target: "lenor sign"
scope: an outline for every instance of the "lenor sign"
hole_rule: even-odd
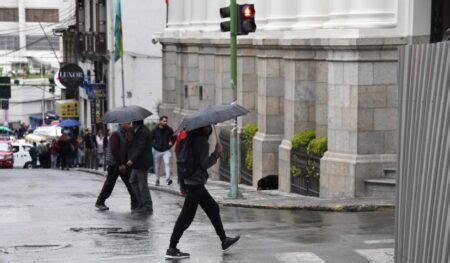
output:
[[[74,64],[67,64],[62,67],[59,72],[59,80],[61,84],[68,88],[76,88],[83,82],[84,78],[84,73],[83,71],[78,65]]]

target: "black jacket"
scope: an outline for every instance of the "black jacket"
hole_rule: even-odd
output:
[[[135,129],[132,141],[128,149],[128,160],[131,160],[133,162],[132,169],[147,171],[152,165],[152,159],[150,133],[149,129],[146,126],[142,125]]]
[[[175,142],[174,133],[171,127],[167,126],[163,128],[160,128],[159,125],[153,129],[151,133],[151,137],[152,143],[153,148],[160,152],[164,152],[168,150],[172,147],[168,142],[172,142],[172,146]]]
[[[189,185],[195,185],[206,184],[209,176],[207,170],[209,168],[215,164],[220,156],[218,153],[214,152],[209,156],[209,144],[207,136],[198,135],[194,135],[194,136],[190,138],[191,142],[192,152],[193,156],[195,159],[194,166],[191,170],[195,171],[192,176],[184,180],[184,184]]]

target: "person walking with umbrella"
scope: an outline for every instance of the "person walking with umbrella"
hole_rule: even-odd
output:
[[[127,134],[130,128],[128,123],[122,123],[119,130],[111,133],[108,145],[106,149],[106,161],[105,165],[108,165],[107,170],[108,171],[106,180],[98,197],[95,206],[100,210],[106,210],[110,209],[105,204],[106,199],[110,197],[118,177],[120,176],[125,185],[130,195],[131,201],[131,210],[138,209],[138,202],[129,181],[130,177],[130,169],[127,169],[126,165],[127,157],[127,153],[126,149],[129,143]]]
[[[186,163],[192,167],[185,167],[190,174],[185,179],[181,179],[181,183],[185,189],[186,195],[183,207],[175,224],[170,240],[169,248],[167,249],[165,257],[171,259],[188,258],[191,254],[182,252],[176,247],[184,232],[190,225],[195,217],[196,211],[199,205],[205,212],[214,226],[216,233],[219,237],[222,243],[222,249],[226,251],[240,240],[240,235],[232,238],[226,236],[221,219],[219,206],[209,193],[205,186],[209,176],[207,170],[217,162],[223,149],[222,145],[219,143],[216,144],[214,152],[209,156],[209,145],[208,141],[212,130],[211,126],[201,127],[189,132],[186,138],[185,147],[191,147],[186,151],[191,154],[186,158],[191,158],[190,161],[186,160]]]
[[[137,121],[133,121],[132,125],[133,133],[133,138],[128,151],[128,157],[127,166],[131,167],[130,183],[139,203],[139,208],[132,211],[138,213],[153,213],[153,206],[150,192],[148,186],[148,170],[150,169],[152,160],[151,151],[151,138],[149,129],[143,124],[143,120],[139,120]]]

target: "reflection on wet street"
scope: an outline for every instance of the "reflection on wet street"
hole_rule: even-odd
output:
[[[183,201],[181,197],[159,192],[152,192],[155,213],[151,216],[131,214],[129,197],[122,183],[117,184],[112,196],[107,202],[111,211],[99,212],[93,206],[105,178],[75,171],[65,172],[50,170],[18,170],[0,170],[0,262],[150,262],[164,262],[164,253],[168,246],[171,232]],[[179,247],[187,252],[191,253],[191,258],[181,262],[366,262],[376,252],[386,256],[393,246],[394,218],[393,212],[343,213],[251,209],[228,207],[220,207],[226,231],[230,235],[241,234],[242,240],[228,255],[222,253],[218,237],[204,212],[199,209],[195,221],[182,238]]]

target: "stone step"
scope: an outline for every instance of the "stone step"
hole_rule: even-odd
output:
[[[397,169],[395,168],[385,168],[383,169],[384,173],[384,177],[387,178],[395,179],[397,176]]]
[[[366,196],[371,197],[395,197],[396,193],[396,179],[390,178],[375,178],[371,179],[367,179],[365,180],[365,184]]]

